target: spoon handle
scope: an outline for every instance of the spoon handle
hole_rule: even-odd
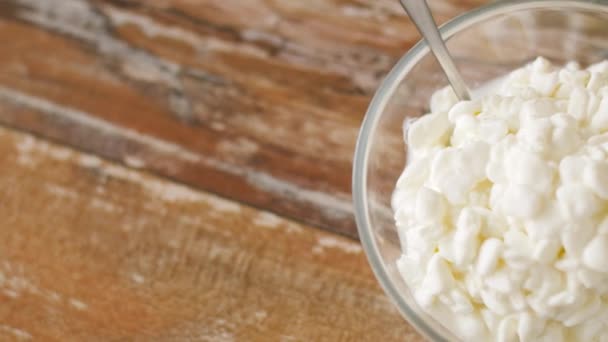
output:
[[[431,50],[435,56],[447,77],[456,95],[462,100],[467,100],[471,99],[469,90],[461,76],[448,51],[442,38],[426,1],[427,0],[400,0],[400,2],[419,31],[427,42]]]

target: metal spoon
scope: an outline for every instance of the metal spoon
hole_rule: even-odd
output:
[[[471,100],[470,92],[456,66],[446,47],[426,1],[427,0],[400,0],[401,4],[423,37],[427,42],[432,52],[435,56],[443,70],[456,95],[462,100]]]

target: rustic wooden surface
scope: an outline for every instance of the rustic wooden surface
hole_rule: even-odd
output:
[[[356,242],[283,219],[271,213],[250,208],[208,193],[197,191],[66,148],[50,144],[26,134],[0,128],[0,181],[2,238],[0,242],[0,338],[55,340],[141,341],[192,340],[212,341],[245,340],[273,341],[284,340],[386,340],[413,336],[412,330],[404,323],[378,289],[364,258],[361,248]]]
[[[0,229],[0,340],[99,341],[253,341],[361,341],[420,340],[417,334],[400,317],[379,289],[357,241],[350,198],[351,163],[357,131],[373,90],[398,57],[419,38],[395,0],[1,0],[0,5],[0,124]],[[438,21],[443,21],[484,1],[431,0]]]
[[[82,0],[3,0],[0,9],[0,121],[15,127],[22,128],[113,160],[124,162],[217,194],[352,237],[356,236],[350,197],[351,162],[358,128],[373,90],[398,57],[419,38],[396,0],[316,0],[312,1],[264,0],[152,0],[90,1]],[[438,21],[443,21],[482,1],[431,0]]]

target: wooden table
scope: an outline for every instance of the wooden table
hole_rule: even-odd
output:
[[[357,240],[350,196],[351,161],[358,129],[372,92],[397,58],[419,38],[395,0],[5,0],[0,2],[0,225],[0,340],[73,341],[420,341],[420,337],[397,313],[378,286]],[[444,21],[484,1],[435,0],[430,2],[439,21]]]

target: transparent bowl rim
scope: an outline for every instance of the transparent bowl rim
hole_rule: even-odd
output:
[[[429,51],[428,46],[424,41],[420,41],[413,48],[403,55],[381,83],[371,101],[360,129],[356,145],[353,165],[352,186],[355,218],[360,239],[374,273],[385,292],[397,307],[401,313],[416,329],[420,333],[430,340],[437,341],[447,340],[428,325],[401,297],[398,290],[391,280],[378,249],[372,230],[368,208],[368,201],[366,185],[367,181],[367,166],[370,149],[370,136],[376,129],[380,116],[399,85],[404,78],[411,70]],[[447,39],[462,30],[487,19],[501,14],[528,9],[555,8],[568,8],[584,10],[595,10],[607,12],[608,0],[518,0],[516,1],[500,1],[471,11],[457,17],[441,27],[442,36]]]

